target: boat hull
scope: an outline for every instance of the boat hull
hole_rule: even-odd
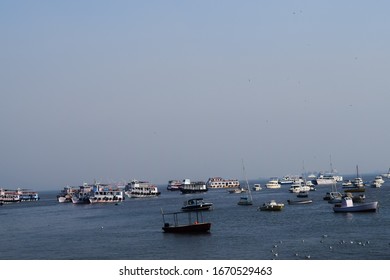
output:
[[[164,225],[164,227],[162,227],[163,231],[167,233],[204,233],[209,232],[211,227],[211,223],[194,223],[196,224],[177,226],[171,226],[168,224]]]
[[[313,202],[311,199],[307,199],[303,200],[287,200],[288,204],[292,205],[305,204],[309,204]]]
[[[378,202],[369,202],[371,203],[366,203],[358,205],[350,206],[341,206],[341,204],[336,204],[333,208],[334,212],[376,212],[378,206]]]

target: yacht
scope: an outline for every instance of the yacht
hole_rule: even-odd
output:
[[[275,178],[270,180],[266,183],[266,188],[271,189],[276,189],[281,188],[281,183],[280,185],[279,181]]]

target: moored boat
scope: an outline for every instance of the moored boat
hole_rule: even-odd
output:
[[[336,203],[333,207],[334,212],[374,212],[376,211],[378,207],[378,203],[377,201],[373,202],[363,203],[362,204],[354,205],[353,201],[351,197],[344,197],[341,203]]]
[[[162,230],[167,233],[189,233],[187,234],[196,233],[206,233],[210,231],[211,226],[211,222],[204,222],[203,219],[202,211],[196,211],[164,213],[162,210],[163,224]],[[185,220],[187,222],[182,224],[181,220]]]
[[[274,200],[270,200],[272,201],[267,202],[262,205],[258,207],[258,210],[265,211],[280,211],[284,208],[284,204],[282,203],[278,203]]]
[[[301,199],[297,200],[287,200],[288,204],[292,205],[303,204],[309,204],[313,202],[312,199]]]
[[[256,183],[256,184],[253,185],[253,189],[254,191],[258,191],[262,190],[261,184]]]
[[[184,204],[182,208],[181,207],[182,211],[200,211],[209,210],[212,208],[213,204],[214,203],[209,202],[205,202],[203,198],[195,198],[185,201]]]
[[[266,188],[271,189],[277,189],[281,188],[281,183],[275,178],[271,178],[266,184]],[[291,182],[292,184],[292,181]]]

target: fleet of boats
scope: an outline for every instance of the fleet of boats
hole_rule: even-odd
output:
[[[301,177],[285,177],[281,180],[272,177],[266,184],[266,189],[279,189],[283,185],[290,184],[289,192],[296,194],[298,199],[287,199],[288,205],[312,204],[314,199],[309,198],[309,191],[315,190],[313,183],[314,179],[317,185],[328,185],[332,189],[322,198],[333,205],[333,212],[375,212],[378,208],[378,201],[365,202],[365,194],[352,195],[356,192],[364,192],[366,186],[380,188],[388,177],[383,174],[375,176],[375,180],[366,184],[360,176],[356,165],[357,173],[355,179],[342,181],[342,177],[337,178],[332,175],[320,175],[316,178],[308,181]],[[116,185],[98,183],[86,184],[76,187],[65,186],[59,193],[57,197],[59,203],[87,204],[104,203],[119,203],[125,200],[125,195],[129,198],[145,198],[156,197],[161,194],[156,185],[145,181],[132,180],[128,183],[120,186]],[[211,228],[211,222],[203,222],[203,215],[198,213],[213,209],[213,202],[205,202],[201,196],[185,200],[179,212],[162,213],[163,219],[163,231],[173,233],[188,233],[209,232]],[[228,188],[230,193],[242,193],[237,205],[254,205],[253,199],[247,178],[243,167],[245,178],[245,187],[241,186],[239,181],[235,179],[224,179],[220,177],[213,177],[208,179],[207,183],[200,181],[193,182],[189,179],[179,180],[169,180],[166,190],[179,191],[183,194],[202,193],[212,189],[223,189]],[[11,190],[0,188],[0,205],[8,203],[39,200],[38,192],[22,189]],[[257,209],[261,211],[280,211],[286,207],[284,203],[272,199],[260,205]],[[260,191],[262,189],[259,183],[253,184],[253,190]],[[336,189],[338,181],[344,190],[344,195]],[[184,219],[184,223],[180,221],[183,213],[187,213]]]

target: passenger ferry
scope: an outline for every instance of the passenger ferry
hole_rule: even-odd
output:
[[[125,199],[124,195],[124,191],[116,187],[113,187],[109,185],[103,184],[97,184],[95,185],[94,185],[92,194],[89,198],[89,202],[92,203],[116,203],[121,202]]]
[[[181,184],[183,184],[181,180],[170,180],[168,183],[167,190],[174,191],[179,191],[181,186],[183,185]]]
[[[29,190],[17,188],[16,192],[19,196],[20,197],[20,201],[37,201],[39,200],[39,196],[37,192]]]
[[[321,174],[312,182],[316,185],[332,185],[336,183],[337,181],[335,177],[331,174]]]
[[[236,179],[224,179],[220,177],[211,177],[213,178],[209,178],[206,184],[208,188],[239,188],[240,186],[240,182]]]
[[[38,193],[33,191],[21,189],[19,188],[16,190],[8,190],[0,188],[0,200],[4,203],[10,203],[26,201],[38,201],[39,197]]]
[[[208,188],[205,182],[201,181],[193,182],[192,183],[190,179],[185,179],[181,188],[180,187],[180,191],[184,194],[189,193],[197,193],[204,192],[208,191]]]
[[[161,194],[158,190],[157,186],[146,181],[144,181],[132,180],[125,188],[125,194],[130,198],[140,198],[155,197],[160,195]]]

